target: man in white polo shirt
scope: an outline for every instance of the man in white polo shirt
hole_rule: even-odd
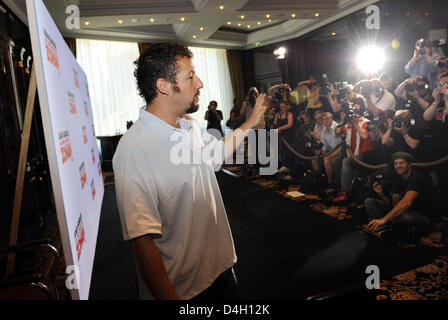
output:
[[[198,111],[199,90],[204,86],[196,74],[191,60],[192,54],[186,46],[173,43],[158,43],[150,46],[136,62],[135,74],[140,94],[145,98],[147,105],[140,110],[140,117],[121,139],[113,159],[113,167],[115,175],[117,201],[125,241],[129,240],[136,259],[139,282],[139,291],[141,299],[190,299],[199,296],[215,299],[226,298],[233,293],[228,291],[236,286],[232,266],[237,262],[230,228],[214,170],[218,170],[224,159],[232,154],[244,139],[250,129],[258,124],[267,108],[264,104],[265,95],[259,95],[252,116],[238,129],[220,141],[199,127],[198,123],[186,114]],[[202,156],[206,147],[213,156],[207,157]]]
[[[387,110],[395,110],[395,103],[396,105],[395,97],[388,91],[384,88],[380,80],[376,79],[370,80],[371,86],[370,95],[366,96],[367,110],[371,112],[376,120],[380,113]]]

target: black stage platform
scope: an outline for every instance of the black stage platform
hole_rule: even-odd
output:
[[[421,250],[417,248],[406,249],[388,244],[381,240],[356,229],[352,222],[340,221],[315,211],[304,203],[295,202],[243,179],[218,171],[217,175],[232,231],[238,259],[235,269],[240,283],[240,299],[302,299],[323,294],[325,298],[330,291],[330,296],[356,291],[356,296],[346,295],[351,298],[372,298],[373,293],[364,288],[367,266],[374,265],[379,266],[381,278],[386,279],[430,262],[435,255],[431,250]],[[90,294],[90,299],[138,299],[135,265],[129,245],[123,241],[120,222],[116,205],[114,185],[109,183],[106,187],[101,216]]]

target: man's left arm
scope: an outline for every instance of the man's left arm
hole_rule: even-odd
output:
[[[381,219],[377,219],[370,221],[366,228],[370,231],[375,231],[379,227],[396,218],[400,216],[410,208],[412,204],[418,196],[418,192],[413,190],[409,190],[393,209],[382,218]]]

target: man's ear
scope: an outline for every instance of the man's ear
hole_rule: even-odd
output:
[[[169,94],[171,91],[170,82],[167,80],[163,78],[158,78],[156,82],[156,86],[159,93],[163,95],[169,95]]]

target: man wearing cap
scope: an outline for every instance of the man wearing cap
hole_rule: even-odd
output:
[[[384,192],[384,187],[378,183],[374,183],[373,188],[379,198],[367,198],[364,203],[368,215],[370,220],[367,226],[367,230],[373,232],[380,232],[381,234],[390,228],[394,231],[404,228],[416,234],[427,232],[431,221],[435,221],[438,217],[437,202],[434,196],[434,189],[428,179],[419,173],[412,169],[413,158],[409,153],[403,152],[397,152],[392,155],[392,163],[397,177],[391,182],[391,200]]]

